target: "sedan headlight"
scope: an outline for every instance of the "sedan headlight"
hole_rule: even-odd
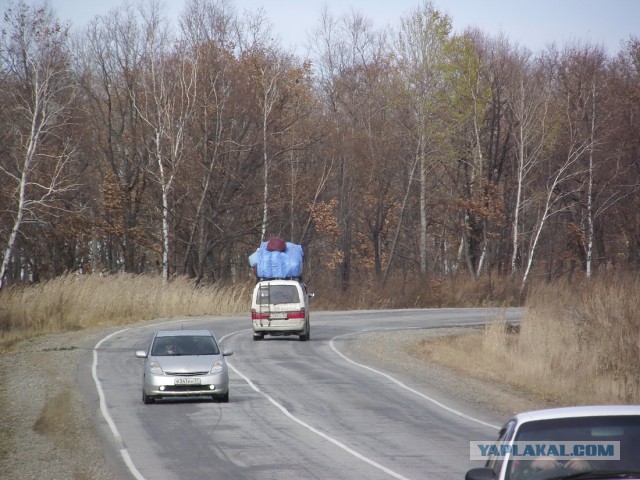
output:
[[[216,360],[213,365],[212,369],[211,369],[210,373],[214,374],[223,372],[224,368],[224,365],[222,360]]]
[[[157,361],[151,361],[149,364],[149,369],[150,373],[158,375],[162,375],[164,373],[160,365]]]

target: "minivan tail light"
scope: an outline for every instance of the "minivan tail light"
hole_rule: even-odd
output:
[[[258,312],[254,309],[253,308],[251,312],[252,314],[252,320],[268,320],[269,318],[269,313],[267,312]]]
[[[288,319],[298,319],[305,318],[305,310],[304,308],[299,311],[291,312],[288,313]]]

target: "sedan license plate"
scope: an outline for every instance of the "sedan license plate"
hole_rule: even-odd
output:
[[[275,313],[271,313],[270,315],[270,319],[287,319],[287,313],[285,312],[277,312]]]
[[[186,377],[180,377],[175,379],[174,384],[177,385],[198,385],[202,382],[200,378]]]

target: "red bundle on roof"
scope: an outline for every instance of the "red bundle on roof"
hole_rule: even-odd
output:
[[[282,239],[278,237],[271,237],[267,243],[266,248],[267,251],[275,251],[284,252],[286,248],[286,242]]]

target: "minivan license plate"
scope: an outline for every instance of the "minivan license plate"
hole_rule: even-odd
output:
[[[196,385],[201,383],[201,379],[199,378],[176,378],[175,381],[175,385]]]
[[[287,313],[285,312],[278,312],[276,313],[271,313],[270,315],[270,319],[287,319]]]

